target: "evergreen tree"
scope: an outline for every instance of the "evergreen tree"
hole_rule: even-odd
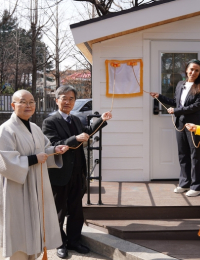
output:
[[[10,15],[8,11],[6,9],[3,14],[2,20],[0,24],[1,24],[0,29],[0,87],[2,87],[4,82],[6,81],[8,77],[7,73],[8,71],[9,61],[11,58],[13,54],[13,47],[12,49],[13,41],[13,31],[16,29],[17,25],[17,19],[15,18],[10,17],[10,19],[7,19]]]
[[[31,30],[26,30],[18,26],[17,18],[12,18],[6,19],[10,15],[6,9],[2,18],[0,29],[0,90],[6,82],[11,84],[16,91],[20,88],[30,88],[30,84],[32,80],[32,67],[33,69],[32,60],[32,34]],[[52,64],[49,60],[49,54],[46,45],[42,41],[42,35],[37,33],[36,44],[36,56],[37,70],[42,70],[44,63],[44,53],[46,54],[47,66],[47,70],[52,69]]]

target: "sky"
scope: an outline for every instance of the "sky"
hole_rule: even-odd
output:
[[[79,69],[80,62],[78,66],[77,60],[74,56],[81,60],[85,62],[82,56],[77,54],[78,50],[75,46],[72,34],[69,25],[75,23],[92,18],[92,5],[88,3],[84,2],[79,2],[71,0],[5,0],[0,0],[0,16],[5,8],[6,9],[13,10],[16,1],[18,1],[18,5],[15,14],[18,18],[19,26],[29,30],[30,26],[30,5],[31,1],[34,3],[38,1],[39,15],[38,24],[42,25],[46,24],[43,28],[43,41],[49,46],[49,50],[51,53],[55,53],[55,33],[56,1],[60,2],[58,6],[59,35],[59,41],[61,52],[60,59],[63,60],[60,64],[60,69],[63,70],[67,68]],[[114,11],[119,10],[118,4],[125,8],[129,8],[131,7],[127,0],[115,0],[116,5],[113,6],[115,10]],[[33,3],[32,8],[35,8]]]

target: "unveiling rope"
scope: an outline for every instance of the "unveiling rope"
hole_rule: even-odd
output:
[[[172,120],[172,122],[176,131],[181,132],[185,129],[186,125],[183,125],[185,126],[181,129],[178,129],[175,124],[173,114],[171,114]],[[193,144],[195,148],[199,148],[200,146],[200,141],[196,146],[194,139],[192,131],[191,133],[191,137]],[[157,97],[155,97],[163,107],[167,110],[167,107],[160,101],[159,100]],[[144,92],[149,93],[151,92],[148,92],[144,90],[143,89]]]
[[[41,182],[42,198],[42,205],[43,221],[43,238],[44,246],[43,248],[44,252],[42,260],[46,260],[48,259],[47,254],[46,242],[45,229],[45,220],[44,205],[44,198],[43,183],[43,177],[42,162],[41,165]],[[50,156],[49,154],[48,156]]]
[[[176,131],[181,132],[185,129],[186,125],[183,125],[185,126],[181,129],[178,129],[175,124],[174,119],[173,113],[172,115],[171,113],[172,122]],[[200,143],[199,141],[198,145],[196,145],[194,139],[193,134],[191,131],[191,136],[193,144],[195,148],[199,148],[200,147]],[[156,97],[154,98],[157,99],[160,104],[167,110],[169,109]],[[139,86],[140,86],[140,85],[137,78],[135,73],[134,66],[132,66],[134,75],[137,82]],[[150,92],[146,91],[143,89],[143,92],[150,94]]]
[[[113,87],[112,87],[113,89],[112,100],[110,112],[112,112],[113,108],[114,101],[114,97],[115,91],[114,93],[115,87],[115,76],[116,72],[115,74],[116,70],[116,67],[114,67],[114,78]],[[104,119],[102,122],[98,127],[93,133],[89,135],[89,138],[93,135],[98,131],[105,121]],[[85,142],[81,142],[77,147],[69,147],[69,149],[77,149]]]
[[[42,162],[41,164],[41,182],[42,198],[42,211],[43,217],[42,215],[43,223],[43,238],[44,246],[43,248],[44,252],[42,260],[48,260],[47,254],[46,241],[45,226],[45,219],[44,204],[44,196],[43,181],[43,171]],[[51,153],[53,154],[48,154],[48,158],[50,156],[60,154],[58,153]]]

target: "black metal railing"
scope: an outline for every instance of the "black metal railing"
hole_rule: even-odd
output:
[[[87,146],[88,154],[88,161],[87,165],[88,169],[87,174],[87,205],[91,205],[92,204],[90,200],[90,181],[93,180],[98,180],[99,184],[99,199],[97,204],[99,205],[103,205],[102,201],[101,192],[102,175],[101,171],[102,167],[102,129],[100,128],[99,132],[98,130],[99,136],[94,136],[94,140],[92,144],[90,144],[90,138],[88,141],[88,148]],[[91,171],[90,170],[90,151],[94,151],[92,150],[97,150],[99,151],[98,156],[99,158],[94,160],[94,165]],[[88,115],[88,127],[91,119],[96,117],[97,118],[101,117],[101,115],[97,112],[95,112],[95,114]],[[93,177],[95,176],[91,176],[94,170],[97,165],[99,166],[99,176]],[[98,142],[100,144],[97,146],[93,146],[95,142]]]

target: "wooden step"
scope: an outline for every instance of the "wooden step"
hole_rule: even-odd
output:
[[[87,220],[86,223],[87,225],[123,239],[145,239],[143,240],[153,239],[153,240],[157,239],[182,240],[200,240],[197,234],[200,227],[200,219],[172,219],[154,220],[148,219],[146,220]]]
[[[85,219],[102,220],[135,220],[139,219],[143,220],[148,219],[153,219],[157,220],[162,219],[190,219],[200,218],[200,206],[148,206],[144,206],[120,207],[98,206],[91,206],[83,207],[84,215]]]

